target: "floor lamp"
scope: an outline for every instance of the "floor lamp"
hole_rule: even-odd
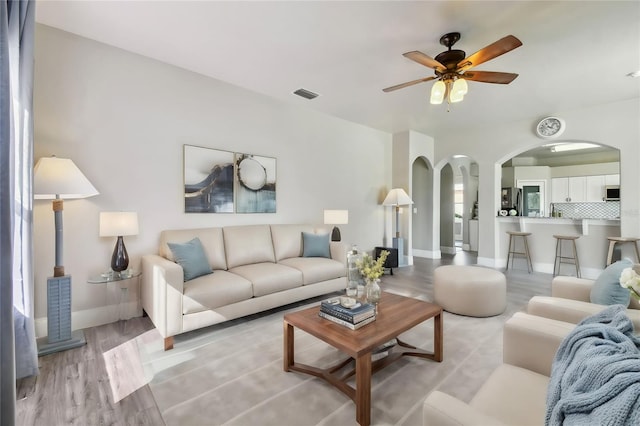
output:
[[[100,194],[90,182],[70,159],[59,158],[55,157],[42,157],[34,167],[34,199],[51,199],[53,207],[55,224],[55,263],[53,277],[47,278],[47,323],[48,333],[47,338],[38,339],[38,355],[41,356],[81,346],[86,343],[83,330],[71,331],[71,275],[65,275],[63,263],[63,199],[85,198]]]
[[[386,206],[395,206],[395,224],[396,234],[392,241],[393,241],[392,247],[398,249],[398,258],[399,264],[405,265],[404,258],[404,242],[403,238],[400,238],[400,227],[399,220],[400,206],[409,205],[413,204],[412,200],[402,188],[394,188],[387,195],[382,204]]]

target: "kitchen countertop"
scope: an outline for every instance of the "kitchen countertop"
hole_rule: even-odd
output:
[[[619,225],[621,219],[617,218],[581,218],[547,217],[538,217],[516,216],[497,216],[497,219],[502,222],[532,221],[543,224],[547,223],[552,224],[570,223],[574,224],[581,221],[588,221],[595,224],[604,224]]]
[[[519,230],[527,233],[530,227],[553,225],[557,225],[578,226],[582,235],[589,235],[589,229],[591,226],[616,227],[620,227],[620,219],[592,219],[588,218],[580,219],[565,218],[543,217],[508,216],[507,216],[497,216],[498,223],[515,223],[519,224]]]

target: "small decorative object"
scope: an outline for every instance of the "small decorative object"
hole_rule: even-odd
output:
[[[343,307],[348,308],[353,308],[356,304],[357,303],[356,299],[351,297],[341,296],[340,299],[340,303]]]
[[[500,216],[504,216],[503,217],[508,215],[508,211],[506,210],[500,210],[499,213]]]
[[[367,253],[364,253],[362,258],[356,263],[360,272],[365,279],[366,283],[365,290],[366,301],[371,304],[375,305],[377,313],[377,304],[379,303],[381,295],[381,290],[379,285],[380,279],[384,272],[384,264],[389,254],[389,250],[383,250],[376,261],[372,256]]]
[[[640,301],[640,275],[632,268],[625,268],[622,272],[620,276],[620,284],[623,288],[627,288],[630,292],[631,296]]]
[[[511,216],[515,216],[517,215],[517,211],[515,209],[511,209],[509,212],[509,213]]]
[[[565,128],[565,122],[561,118],[555,117],[546,117],[539,122],[536,127],[536,134],[540,137],[544,139],[554,138],[560,136],[564,132]]]

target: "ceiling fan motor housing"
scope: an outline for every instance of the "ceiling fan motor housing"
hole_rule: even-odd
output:
[[[449,50],[438,54],[434,59],[439,62],[447,68],[447,70],[454,70],[459,62],[465,59],[466,52],[460,50]]]

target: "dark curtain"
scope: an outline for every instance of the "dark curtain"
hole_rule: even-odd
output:
[[[0,0],[0,367],[0,425],[15,425],[15,394],[16,378],[37,374],[37,348],[35,338],[33,315],[32,225],[33,122],[32,118],[34,21],[35,1],[23,1]]]

